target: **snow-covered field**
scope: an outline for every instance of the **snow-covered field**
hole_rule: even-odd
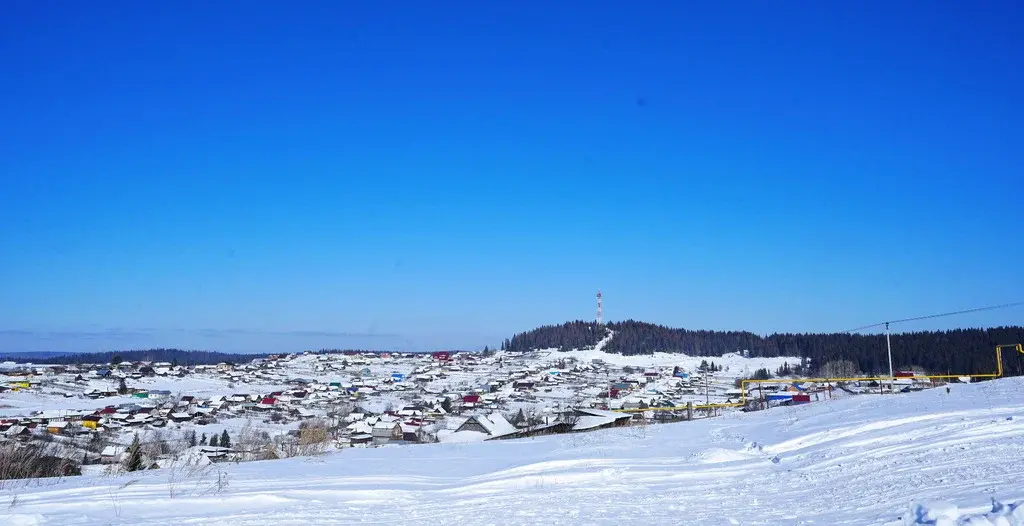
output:
[[[991,498],[1009,503],[1024,496],[1024,378],[1013,378],[900,395],[865,395],[753,413],[730,413],[715,419],[509,441],[346,450],[320,457],[217,465],[217,472],[195,473],[185,482],[180,472],[158,470],[114,477],[93,475],[2,489],[0,524],[175,524],[647,524],[754,525],[915,524],[941,512],[952,519],[938,524],[1000,524],[979,517],[992,510]],[[1024,515],[1005,506],[999,513]]]

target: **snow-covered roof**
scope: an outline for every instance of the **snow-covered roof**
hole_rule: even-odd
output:
[[[365,421],[357,421],[346,427],[354,434],[367,433],[371,433],[373,427]]]
[[[126,448],[123,446],[106,446],[101,453],[102,456],[117,456],[121,455],[125,452]]]
[[[616,419],[625,418],[629,418],[629,415],[617,412],[605,410],[597,409],[584,408],[580,408],[575,411],[588,415],[600,417],[604,417]]]
[[[512,424],[508,422],[502,414],[498,413],[493,413],[489,415],[478,415],[473,417],[487,432],[492,437],[496,437],[514,433],[518,430]]]

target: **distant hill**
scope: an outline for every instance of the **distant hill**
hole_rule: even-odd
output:
[[[55,352],[51,351],[33,352],[28,351],[24,352],[14,352],[4,355],[0,355],[0,361],[35,361],[52,358],[69,354],[65,352]]]
[[[240,354],[206,351],[171,349],[150,349],[109,352],[81,353],[14,353],[0,356],[0,361],[29,362],[64,365],[77,364],[102,364],[117,361],[132,362],[136,361],[176,363],[180,365],[206,365],[224,362],[235,363],[244,363],[259,358],[265,358],[267,354]]]
[[[804,334],[777,333],[765,336],[743,331],[714,331],[673,328],[632,320],[605,324],[604,329],[593,322],[577,321],[542,327],[515,335],[503,343],[503,348],[513,351],[552,348],[563,350],[592,347],[606,335],[605,328],[614,332],[614,336],[602,350],[626,355],[649,354],[656,352],[683,353],[693,356],[720,356],[726,353],[746,351],[754,357],[800,356],[814,366],[838,359],[846,359],[857,363],[862,371],[869,373],[888,373],[885,336],[842,333]],[[893,361],[896,368],[921,367],[930,372],[964,374],[995,372],[994,347],[998,344],[1024,343],[1024,327],[1014,326],[983,329],[960,329],[896,334],[892,336]],[[1024,375],[1024,357],[1016,353],[1004,353],[1005,375]]]

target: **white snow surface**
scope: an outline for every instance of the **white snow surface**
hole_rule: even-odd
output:
[[[772,372],[787,362],[791,365],[800,365],[800,357],[756,357],[746,358],[736,353],[726,353],[721,356],[691,356],[686,354],[658,352],[651,354],[625,355],[602,351],[604,345],[613,337],[613,333],[597,344],[594,349],[586,350],[559,351],[555,349],[548,349],[540,352],[548,352],[550,358],[574,358],[582,362],[588,363],[595,359],[599,359],[607,363],[622,366],[644,367],[649,366],[678,366],[690,371],[697,370],[702,361],[712,362],[727,368],[737,376],[751,374],[759,368],[767,368]]]
[[[284,525],[337,524],[607,524],[792,525],[1022,524],[1015,503],[1024,496],[1024,378],[1011,378],[900,395],[862,395],[754,413],[730,413],[713,419],[516,440],[343,450],[319,457],[214,465],[219,474],[195,473],[185,483],[169,469],[110,477],[91,475],[5,487],[0,495],[0,524],[63,525],[126,524],[178,525],[183,524]]]

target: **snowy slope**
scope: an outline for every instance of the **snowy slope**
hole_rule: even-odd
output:
[[[976,514],[991,510],[990,498],[1010,501],[1024,497],[1019,475],[1024,472],[1024,379],[1012,378],[977,384],[899,395],[860,395],[827,402],[690,422],[511,441],[345,450],[328,456],[225,465],[219,490],[212,474],[197,475],[170,497],[171,474],[165,470],[119,477],[81,477],[13,490],[5,488],[6,498],[18,495],[13,507],[0,500],[0,524],[570,524],[700,524],[704,525],[901,524],[912,509],[924,514],[943,506],[912,507],[915,503],[945,500]]]
[[[554,350],[547,351],[552,358],[567,358],[571,357],[583,362],[589,363],[594,359],[599,359],[606,363],[622,366],[644,367],[649,366],[679,366],[686,370],[693,371],[699,367],[702,361],[712,362],[727,368],[736,376],[748,376],[760,368],[766,368],[773,372],[785,363],[792,365],[800,365],[801,357],[746,358],[735,353],[727,353],[721,356],[692,356],[680,353],[656,353],[645,355],[625,355],[606,352],[602,350],[605,339],[592,350],[577,350],[561,352]]]

